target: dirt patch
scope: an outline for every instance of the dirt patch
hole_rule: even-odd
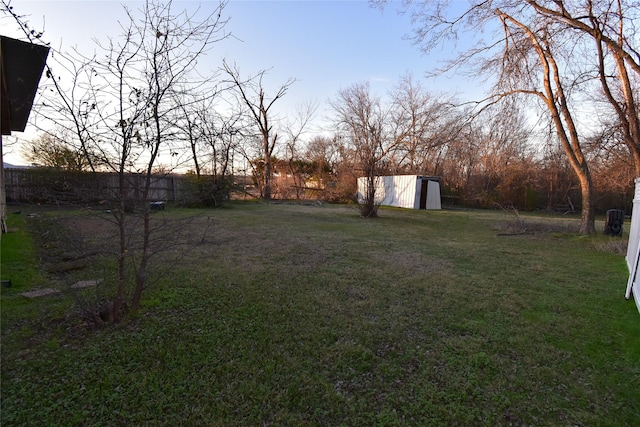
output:
[[[27,298],[32,299],[47,296],[56,295],[62,293],[58,290],[53,288],[41,288],[43,289],[38,289],[26,292],[21,293],[21,295]]]

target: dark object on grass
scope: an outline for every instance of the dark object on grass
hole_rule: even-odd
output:
[[[606,219],[604,231],[605,235],[609,235],[620,236],[622,235],[624,219],[624,211],[615,209],[611,209],[606,212]]]
[[[10,288],[12,287],[12,283],[11,280],[1,280],[0,283],[2,288]]]
[[[153,211],[157,211],[164,210],[165,206],[165,202],[161,201],[150,202],[150,209]]]

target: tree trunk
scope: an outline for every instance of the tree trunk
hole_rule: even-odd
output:
[[[264,163],[264,185],[263,196],[264,200],[271,200],[271,156],[269,153],[269,148],[268,139],[265,139],[264,148],[265,152]]]
[[[116,213],[119,230],[119,254],[117,262],[118,275],[116,293],[115,298],[109,308],[109,322],[118,323],[120,320],[121,309],[123,305],[127,274],[126,273],[126,258],[127,254],[125,217],[124,206],[124,201],[121,195],[120,205],[121,211]],[[120,180],[123,180],[122,175]],[[123,190],[121,190],[122,195]]]
[[[592,204],[592,182],[587,161],[582,151],[580,137],[577,131],[577,127],[570,110],[559,68],[552,50],[552,46],[549,41],[549,29],[544,26],[542,32],[535,32],[530,28],[509,15],[497,10],[498,16],[503,20],[503,24],[507,28],[506,21],[510,22],[520,28],[530,41],[532,47],[539,57],[542,70],[542,76],[544,92],[532,91],[526,92],[535,94],[543,100],[551,115],[558,138],[566,154],[570,164],[581,184],[582,200],[582,219],[580,232],[584,234],[595,233],[594,210]]]
[[[635,168],[636,176],[636,177],[640,177],[640,151],[636,150],[635,150],[631,152],[633,153],[633,155]]]
[[[581,206],[581,219],[580,234],[592,234],[596,232],[595,225],[595,211],[592,203],[593,187],[592,181],[589,170],[577,172],[581,186],[582,201]]]
[[[144,225],[143,238],[143,245],[140,263],[136,275],[136,285],[131,303],[131,310],[134,311],[138,310],[140,306],[142,295],[146,281],[148,259],[149,257],[150,224],[150,213],[148,205],[146,202],[143,220]]]

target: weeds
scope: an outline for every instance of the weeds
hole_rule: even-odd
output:
[[[626,256],[627,253],[628,239],[626,238],[615,237],[611,238],[600,240],[594,240],[593,244],[595,249],[599,251],[609,253]]]
[[[496,234],[500,236],[519,235],[544,234],[551,233],[577,233],[580,228],[580,224],[579,220],[561,220],[557,218],[549,219],[545,219],[538,217],[523,217],[515,207],[498,205],[503,213],[503,221],[497,223],[493,225],[493,229],[499,233]]]

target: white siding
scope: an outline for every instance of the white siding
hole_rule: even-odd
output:
[[[421,176],[415,175],[397,175],[395,176],[381,176],[376,178],[376,203],[381,205],[414,209],[420,209],[421,191],[423,180]],[[427,194],[426,209],[441,209],[439,182],[431,180],[427,182]],[[361,203],[366,193],[366,178],[362,177],[358,179],[358,199]]]
[[[388,176],[380,177],[382,181],[381,185],[383,189],[381,196],[382,200],[381,204],[383,205],[407,208],[415,208],[415,203],[417,183],[417,177],[410,175],[404,175],[400,176]]]
[[[426,209],[437,209],[437,210],[441,209],[441,202],[440,187],[439,182],[430,180],[427,184],[427,192]],[[419,197],[418,200],[419,203]]]
[[[626,259],[629,271],[629,276],[625,298],[629,299],[632,293],[639,311],[640,311],[640,278],[638,272],[640,253],[640,178],[635,179],[635,196],[633,202],[633,208]]]

